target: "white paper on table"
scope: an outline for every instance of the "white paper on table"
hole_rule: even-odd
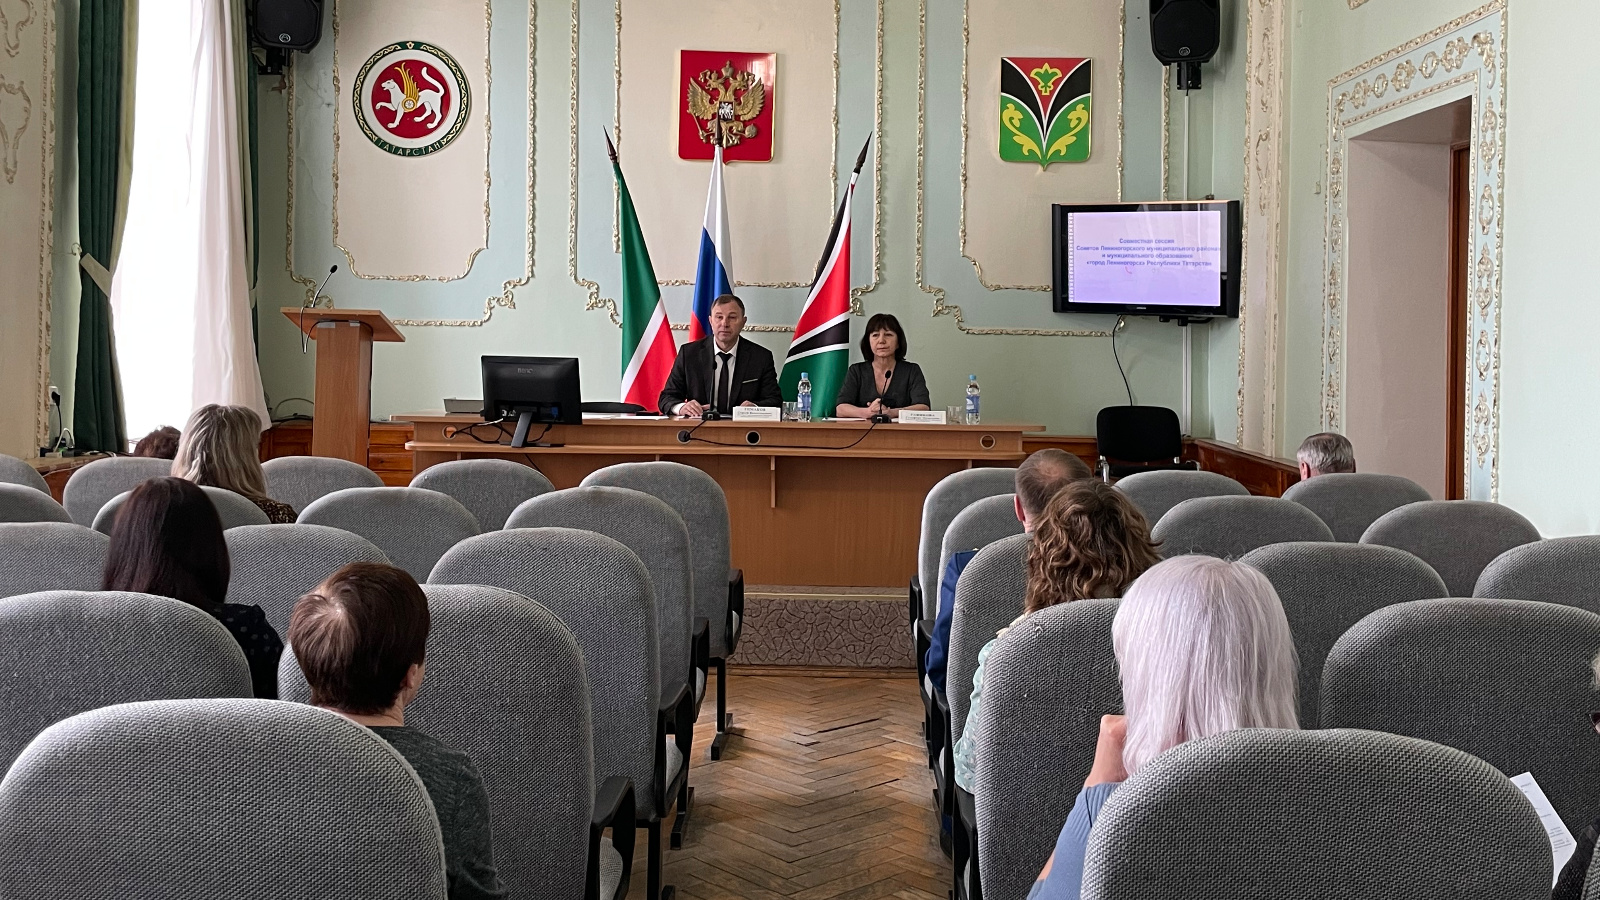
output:
[[[1527,798],[1539,816],[1551,843],[1554,868],[1552,883],[1553,887],[1565,865],[1577,849],[1575,838],[1561,819],[1531,773],[1524,773],[1511,778],[1512,782]]]

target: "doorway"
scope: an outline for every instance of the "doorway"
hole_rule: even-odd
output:
[[[1467,340],[1469,273],[1472,100],[1465,98],[1374,129],[1351,139],[1348,158],[1349,288],[1345,325],[1347,434],[1355,445],[1361,470],[1411,477],[1440,500],[1465,497],[1465,437],[1467,429]]]

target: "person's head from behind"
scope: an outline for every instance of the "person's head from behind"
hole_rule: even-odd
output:
[[[1093,473],[1085,462],[1075,455],[1056,448],[1047,448],[1033,453],[1020,464],[1015,473],[1015,495],[1014,506],[1017,518],[1022,522],[1026,531],[1033,531],[1035,521],[1058,491],[1072,482],[1093,477]]]
[[[1327,432],[1312,435],[1303,441],[1296,454],[1302,481],[1321,475],[1340,473],[1353,473],[1357,471],[1353,446],[1346,436],[1336,433]]]
[[[863,360],[870,362],[879,359],[891,365],[906,358],[908,351],[908,342],[903,329],[895,316],[885,313],[876,313],[868,319],[860,344]]]
[[[133,453],[136,457],[167,459],[174,459],[177,453],[181,436],[179,430],[170,426],[164,426],[150,432],[136,443]]]
[[[127,591],[167,596],[215,613],[224,602],[230,577],[230,562],[220,517],[202,487],[176,477],[151,478],[136,487],[115,514],[102,581],[102,590]]]
[[[1090,478],[1071,482],[1055,494],[1036,521],[1026,560],[1027,578],[1025,611],[1030,613],[1062,603],[1083,599],[1119,597],[1137,578],[1159,562],[1160,556],[1150,539],[1148,526],[1140,510],[1121,492],[1099,480]]]
[[[426,597],[412,576],[401,568],[379,563],[351,563],[339,569],[294,605],[287,636],[310,688],[312,704],[353,716],[379,716],[397,712],[413,699],[424,675],[426,641],[431,623]]]
[[[211,404],[194,411],[184,429],[172,469],[172,474],[198,484],[224,488],[252,498],[267,497],[265,477],[259,459],[259,447],[262,424],[259,416],[248,407]]]
[[[1149,570],[1126,592],[1113,623],[1113,641],[1123,692],[1127,723],[1122,759],[1128,776],[1134,774],[1154,757],[1184,742],[1242,728],[1297,728],[1297,656],[1286,616],[1271,582],[1258,570],[1245,564],[1202,556],[1183,556],[1163,562]]]
[[[746,322],[745,306],[742,299],[732,294],[724,294],[714,299],[709,315],[710,329],[717,347],[723,350],[730,350],[739,337]]]

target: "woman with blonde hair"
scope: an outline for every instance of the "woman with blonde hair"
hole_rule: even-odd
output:
[[[265,475],[259,460],[259,446],[262,424],[258,415],[247,407],[209,404],[195,411],[184,428],[171,471],[172,475],[200,485],[222,488],[242,495],[259,507],[274,525],[293,523],[298,515],[293,508],[267,496]]]
[[[1118,598],[1138,578],[1161,559],[1149,535],[1149,526],[1141,512],[1124,494],[1099,480],[1089,479],[1068,483],[1053,496],[1035,525],[1027,556],[1027,582],[1023,616],[1012,623],[1012,627],[1028,615],[1053,606],[1082,599]],[[975,762],[973,741],[980,715],[984,667],[990,651],[1009,625],[979,651],[965,728],[953,751],[957,785],[970,792]]]
[[[1093,766],[1058,839],[1057,846],[1029,896],[1031,900],[1075,900],[1079,899],[1089,832],[1107,799],[1118,785],[1162,753],[1186,742],[1242,728],[1297,728],[1297,657],[1285,612],[1272,585],[1261,572],[1245,564],[1201,556],[1181,556],[1149,569],[1126,593],[1113,623],[1113,646],[1119,669],[1126,715],[1103,717]]]

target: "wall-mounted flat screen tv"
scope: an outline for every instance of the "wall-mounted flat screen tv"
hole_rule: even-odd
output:
[[[1179,318],[1238,317],[1242,244],[1241,204],[1237,201],[1101,204],[1057,204],[1053,206],[1054,310],[1060,312],[1098,313]]]

